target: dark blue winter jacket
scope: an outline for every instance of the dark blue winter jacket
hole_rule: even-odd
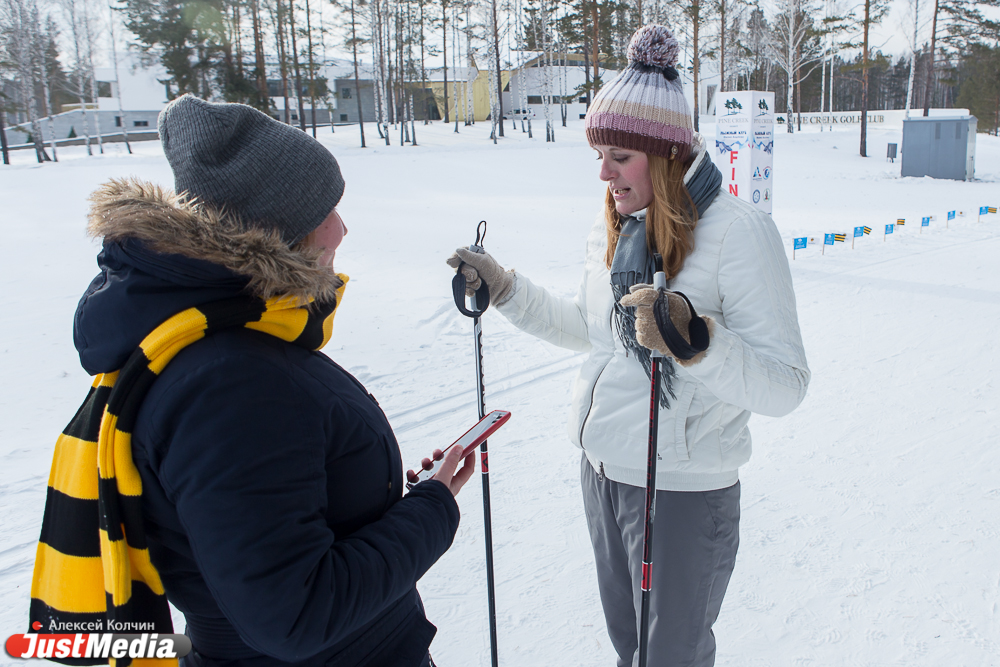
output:
[[[321,352],[312,352],[264,333],[242,328],[215,332],[183,349],[159,376],[144,401],[133,436],[133,457],[143,482],[143,515],[152,556],[171,603],[184,613],[196,654],[186,665],[313,665],[411,667],[422,663],[436,629],[426,619],[414,584],[451,544],[459,522],[458,506],[445,484],[425,481],[404,496],[398,444],[377,402],[354,377]],[[101,272],[82,297],[73,332],[83,367],[92,374],[118,369],[142,338],[166,318],[186,308],[246,293],[249,273],[262,263],[234,255],[216,263],[227,247],[227,239],[191,240],[169,227],[169,217],[154,214],[136,221],[132,211],[103,224],[104,248],[98,258]],[[284,269],[299,271],[303,266],[282,267],[280,261],[254,282],[255,288],[281,291]]]

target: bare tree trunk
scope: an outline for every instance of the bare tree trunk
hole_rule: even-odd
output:
[[[295,5],[294,0],[289,0],[289,20],[292,48],[293,53],[292,58],[295,80],[295,96],[297,103],[300,130],[306,132],[304,110],[304,104],[302,96],[302,87],[299,58],[297,47],[295,19]]]
[[[427,79],[425,60],[425,34],[424,27],[425,23],[424,4],[422,1],[419,6],[420,10],[419,31],[420,29],[420,66],[421,88],[421,95],[425,100],[425,114],[424,125],[430,124],[430,101],[426,99]]]
[[[695,132],[700,131],[700,117],[701,111],[699,97],[699,90],[700,86],[699,75],[700,60],[699,55],[699,36],[700,14],[700,0],[694,0],[692,5],[693,17],[693,91],[694,113],[693,123]]]
[[[788,36],[788,54],[787,56],[788,66],[786,70],[787,81],[786,96],[786,129],[787,133],[794,133],[793,116],[793,100],[794,80],[793,73],[795,69],[793,65],[795,49],[794,45],[795,41],[794,35],[798,19],[798,0],[793,0],[789,7],[789,15],[787,19],[789,21]]]
[[[925,91],[923,110],[923,117],[929,116],[929,109],[931,104],[933,93],[933,79],[935,70],[936,28],[939,2],[935,0],[932,24],[932,31],[930,49],[930,60],[928,66],[928,70]]]
[[[116,94],[118,102],[123,137],[128,153],[132,154],[130,143],[128,137],[127,120],[122,101],[120,80],[114,27],[115,19],[113,8],[109,4],[110,16],[109,25],[112,50],[113,63],[115,75]]]
[[[455,75],[455,95],[454,93],[456,107],[455,112],[455,123],[454,132],[459,133],[458,120],[458,110],[459,106],[458,99],[458,78],[456,61],[458,49],[458,31],[457,27],[458,17],[457,9],[453,18],[452,39],[453,39],[452,60],[452,68]]]
[[[77,82],[75,91],[79,101],[86,148],[88,155],[94,155],[91,146],[89,124],[86,113],[85,91],[83,74],[85,69],[84,62],[81,52],[79,18],[75,0],[69,0],[66,4],[66,8],[69,13],[70,22],[74,45],[75,57],[75,65]]]
[[[36,70],[40,74],[43,91],[44,108],[47,118],[50,137],[50,145],[52,152],[52,161],[58,162],[54,121],[52,113],[51,95],[47,63],[45,59],[45,54],[37,9],[33,13],[34,24],[33,31],[36,42],[33,51],[34,57],[38,59]]]
[[[285,40],[283,14],[284,12],[282,0],[277,0],[276,5],[277,30],[276,31],[277,46],[282,84],[282,92],[284,107],[284,122],[290,125],[290,113],[288,101],[288,77],[285,47]]]
[[[263,42],[263,36],[260,19],[258,0],[251,0],[251,6],[252,26],[254,38],[255,64],[255,76],[260,97],[259,102],[266,113],[270,110],[269,93],[267,82]]]
[[[862,68],[862,93],[860,143],[860,155],[867,158],[867,147],[866,143],[867,133],[867,120],[869,85],[869,40],[870,6],[871,0],[865,0],[865,7]]]
[[[8,146],[7,140],[5,132],[6,122],[5,114],[1,104],[0,106],[0,153],[2,153],[3,161],[5,165],[10,165]]]
[[[447,18],[448,0],[442,0],[442,38],[443,55],[444,77],[444,111],[443,120],[446,125],[449,121],[448,88],[447,42],[448,41],[447,22]]]
[[[502,95],[503,85],[501,79],[501,73],[499,51],[497,9],[496,0],[491,0],[491,4],[493,27],[493,34],[494,50],[496,73],[497,78],[496,83],[498,104],[497,113],[497,122],[499,126],[499,135],[504,138],[503,116]]]
[[[236,51],[236,67],[239,77],[244,78],[244,55],[242,45],[242,34],[241,25],[242,19],[240,2],[233,3],[233,17],[232,21],[234,40]]]
[[[90,20],[86,2],[83,3],[85,32],[87,43],[87,63],[90,83],[91,95],[94,105],[93,111],[95,127],[95,132],[97,140],[99,152],[103,155],[103,143],[99,111],[99,98],[96,83],[96,73],[93,61],[94,37],[91,32]]]
[[[305,0],[306,6],[307,32],[308,41],[307,41],[309,60],[309,88],[312,111],[312,116],[311,123],[313,136],[315,139],[317,135],[316,116],[315,79],[316,67],[315,69],[311,25],[311,13],[309,0]],[[333,128],[333,120],[331,115],[331,128]]]
[[[907,95],[905,106],[904,117],[908,119],[912,101],[915,77],[916,53],[918,35],[919,17],[919,6],[920,0],[914,0],[914,20],[913,41],[911,51],[911,58],[909,74],[908,78]]]
[[[595,89],[600,78],[599,71],[600,50],[599,39],[599,26],[598,7],[597,0],[593,0],[591,10],[591,18],[593,33],[593,77]]]
[[[407,3],[407,15],[408,41],[407,50],[408,68],[412,74],[414,69],[413,54],[413,32],[414,26],[411,11],[411,5]],[[412,88],[413,81],[411,80],[410,90],[408,98],[408,107],[410,124],[411,140],[411,146],[418,146],[417,141],[415,127],[415,121],[414,98]],[[424,73],[421,70],[421,79]]]
[[[725,89],[725,51],[726,45],[725,41],[726,35],[726,0],[720,0],[721,27],[720,40],[720,79],[718,91],[720,95]]]
[[[359,83],[357,48],[356,23],[355,2],[351,0],[351,22],[352,42],[354,71],[355,95],[357,99],[358,121],[362,148],[366,147],[364,132],[364,124],[361,94]]]

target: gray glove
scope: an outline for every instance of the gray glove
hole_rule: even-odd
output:
[[[512,296],[512,288],[514,283],[513,270],[507,271],[500,265],[487,253],[477,253],[461,246],[446,261],[449,266],[457,270],[461,265],[461,270],[467,281],[466,290],[466,296],[472,296],[481,285],[481,281],[485,281],[490,291],[490,299],[493,305],[499,306]]]
[[[635,324],[638,342],[645,347],[670,357],[683,366],[692,366],[704,358],[714,332],[714,319],[693,314],[705,322],[701,327],[692,327],[692,317],[693,309],[685,298],[678,293],[669,291],[661,293],[648,284],[631,285],[630,293],[622,297],[619,302],[623,306],[636,307],[636,320]],[[679,345],[677,340],[664,333],[656,319],[654,308],[663,306],[662,297],[666,299],[665,314],[686,345]],[[667,340],[674,340],[676,346],[672,347]],[[673,348],[683,346],[684,350]],[[693,341],[692,331],[696,334]]]

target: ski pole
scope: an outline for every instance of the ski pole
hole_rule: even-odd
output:
[[[657,351],[651,350],[651,386],[645,503],[641,590],[641,606],[638,667],[646,667],[647,662],[652,571],[652,548],[655,508],[658,423],[662,355]],[[666,278],[663,269],[661,254],[654,254],[656,271],[653,286],[661,295],[666,288]]]
[[[473,319],[474,348],[476,371],[478,416],[481,420],[485,415],[485,401],[484,378],[482,363],[482,333],[480,317],[490,305],[490,296],[487,283],[481,279],[481,285],[471,298],[471,309],[466,308],[465,301],[466,280],[460,264],[452,283],[455,302],[458,309],[462,314]],[[490,498],[488,453],[487,440],[480,445],[484,517],[488,599],[492,667],[498,667],[497,633]],[[482,220],[477,227],[476,242],[468,248],[475,253],[486,253],[481,244],[485,241],[486,221]]]

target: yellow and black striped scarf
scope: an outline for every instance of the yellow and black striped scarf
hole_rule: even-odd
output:
[[[347,275],[337,274],[343,282],[332,303],[304,305],[292,296],[265,300],[248,296],[219,301],[183,311],[163,322],[144,339],[119,371],[97,375],[82,407],[56,441],[31,589],[29,632],[54,633],[67,626],[96,628],[96,632],[132,627],[154,627],[157,633],[172,633],[172,623],[167,598],[156,567],[151,563],[142,518],[142,482],[132,459],[131,434],[145,395],[165,366],[183,348],[219,330],[235,327],[257,330],[312,350],[321,348],[330,340],[334,312],[345,290]],[[128,658],[110,663],[122,667],[131,663]],[[147,661],[135,659],[136,666]],[[86,664],[78,659],[67,662]]]

